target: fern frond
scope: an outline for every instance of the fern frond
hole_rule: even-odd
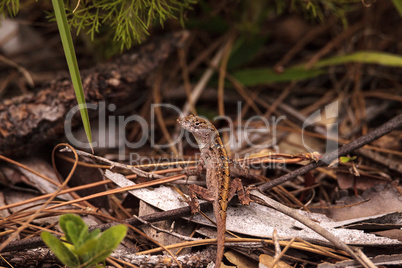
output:
[[[95,35],[103,25],[110,28],[114,31],[114,40],[121,44],[121,49],[126,48],[130,48],[134,42],[140,42],[145,36],[149,34],[148,30],[154,21],[158,21],[161,26],[168,19],[177,19],[178,15],[182,18],[184,10],[190,9],[192,4],[196,2],[195,0],[174,1],[160,0],[140,0],[136,1],[128,0],[95,0],[86,2],[82,1],[74,13],[72,10],[76,7],[70,7],[67,13],[70,21],[70,25],[75,28],[78,34],[85,29],[87,34],[90,35],[92,40],[95,38]]]
[[[11,16],[16,16],[20,8],[20,1],[18,0],[1,0],[0,3],[0,14],[4,16],[6,15],[6,11],[7,9],[7,13]]]

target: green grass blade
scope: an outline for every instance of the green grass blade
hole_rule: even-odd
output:
[[[91,131],[88,113],[87,109],[80,75],[77,61],[73,44],[70,29],[67,20],[64,4],[62,0],[52,0],[53,5],[55,13],[55,16],[59,30],[66,59],[68,66],[74,89],[78,104],[79,104],[81,116],[84,127],[88,141],[92,143]],[[92,152],[93,150],[92,146],[91,144]]]
[[[255,68],[242,70],[234,73],[232,75],[245,86],[256,86],[254,85],[282,82],[296,81],[313,78],[325,73],[324,67],[333,66],[353,62],[357,62],[365,64],[378,64],[383,66],[396,67],[402,68],[402,56],[387,53],[370,51],[361,51],[359,52],[353,53],[346,55],[332,57],[318,61],[310,70],[305,69],[305,63],[287,68],[286,68],[284,72],[279,74],[275,72],[272,68]]]
[[[327,59],[319,60],[313,67],[314,69],[329,66],[343,64],[351,62],[357,62],[367,64],[377,64],[385,66],[394,67],[402,67],[402,56],[392,54],[388,53],[371,51],[361,51],[345,55],[332,57]]]

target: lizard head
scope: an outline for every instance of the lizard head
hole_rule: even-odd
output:
[[[205,119],[197,116],[192,115],[188,115],[190,116],[179,118],[178,121],[179,123],[183,128],[192,133],[196,140],[198,144],[201,148],[213,142],[217,134],[219,136],[218,132],[211,122]]]

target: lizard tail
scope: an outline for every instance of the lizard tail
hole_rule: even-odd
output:
[[[218,202],[217,206],[219,206],[219,209],[217,210],[214,209],[216,213],[215,212],[215,216],[217,227],[217,253],[215,265],[216,268],[220,268],[222,261],[224,252],[225,244],[226,221],[226,209],[223,214],[220,206]]]
[[[225,245],[224,247],[225,241],[225,229],[221,230],[220,231],[218,227],[217,238],[217,255],[215,264],[215,268],[219,268],[221,265],[221,264],[223,257],[224,251]]]

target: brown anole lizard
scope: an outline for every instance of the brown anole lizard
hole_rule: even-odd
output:
[[[223,258],[225,238],[227,209],[228,203],[237,191],[240,200],[245,206],[251,201],[248,192],[245,192],[240,179],[230,180],[229,161],[226,150],[223,145],[217,129],[208,121],[198,116],[190,115],[183,118],[179,118],[178,121],[182,127],[192,133],[198,144],[201,154],[201,159],[206,169],[206,181],[207,189],[196,185],[189,185],[189,191],[191,200],[189,203],[193,214],[199,212],[199,205],[197,196],[213,203],[213,207],[217,228],[217,254],[215,266],[219,268]]]

